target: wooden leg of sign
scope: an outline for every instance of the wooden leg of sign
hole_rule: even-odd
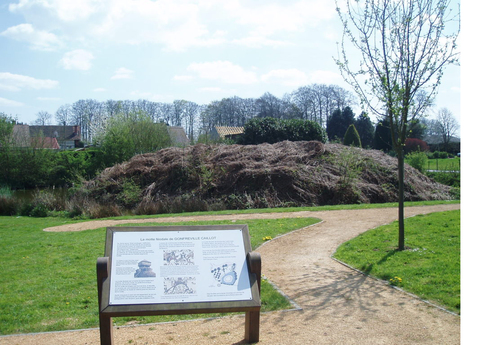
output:
[[[113,325],[112,318],[110,317],[106,317],[101,313],[99,313],[100,336],[101,344],[102,345],[113,345]]]
[[[101,345],[113,345],[113,329],[112,318],[104,315],[101,311],[101,305],[103,288],[103,284],[104,280],[108,278],[109,274],[109,257],[99,257],[96,265],[97,275],[98,299],[99,309],[99,317],[100,333]]]
[[[246,312],[245,319],[245,341],[248,343],[254,343],[259,342],[260,318],[260,310],[256,311]],[[261,284],[261,257],[259,253],[254,252],[250,252],[248,255],[247,261],[249,265],[250,273],[255,274],[258,286],[259,298],[260,300]]]
[[[255,343],[259,342],[260,315],[260,311],[256,311],[254,312],[246,312],[245,321],[245,341],[248,343]]]

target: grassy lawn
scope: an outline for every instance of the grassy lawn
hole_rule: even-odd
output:
[[[104,254],[105,232],[104,228],[79,232],[63,232],[59,233],[43,232],[42,229],[67,223],[82,222],[61,218],[0,217],[0,253],[3,263],[3,276],[0,285],[0,334],[39,332],[98,327],[97,299],[95,266],[97,258]],[[269,236],[273,238],[281,234],[316,223],[318,218],[288,218],[272,220],[247,220],[241,223],[248,224],[253,248],[257,247],[264,242],[263,238]],[[377,208],[398,206],[394,203],[385,204],[330,206],[309,208],[269,209],[211,212],[202,214],[279,212]],[[263,281],[262,288],[262,299],[263,311],[289,308],[289,302],[273,289],[271,285]],[[138,318],[115,318],[115,324],[121,324],[134,320],[142,323],[168,321],[180,316],[159,316]],[[141,226],[233,224],[229,221],[176,223],[148,223],[146,218]],[[428,249],[413,252],[427,255],[434,251],[430,246],[412,243],[411,230],[407,230],[409,234],[408,246]],[[458,202],[408,202],[407,206],[427,205]],[[390,272],[389,277],[397,275],[404,278],[398,269],[394,269],[394,273]],[[202,315],[187,315],[182,318],[198,318]],[[401,253],[393,253],[387,256],[395,257]],[[407,281],[403,279],[402,286],[406,288]],[[381,259],[369,259],[375,263]],[[459,243],[459,238],[455,238],[453,242]],[[396,235],[390,235],[392,242]]]
[[[97,258],[104,254],[105,232],[104,228],[79,232],[62,232],[58,233],[42,232],[43,228],[69,223],[68,219],[17,217],[0,217],[0,257],[2,257],[3,275],[0,287],[0,334],[27,333],[98,327],[96,276],[95,266]],[[269,236],[273,237],[319,222],[317,218],[290,218],[273,220],[248,220],[243,222],[249,226],[252,245],[254,249],[263,242],[263,237]],[[288,301],[273,289],[271,285],[263,281],[262,288],[262,297],[263,311],[275,310],[289,307]],[[175,316],[159,316],[136,318],[115,318],[115,324],[122,324],[131,320],[142,322],[154,322],[167,321],[180,318]],[[145,221],[144,225],[193,225],[232,224],[231,221],[149,224]],[[199,318],[201,315],[187,315],[182,318]]]
[[[426,300],[432,301],[452,311],[460,313],[460,210],[412,217],[406,220],[405,233],[406,246],[410,248],[402,252],[396,250],[397,246],[398,226],[397,222],[371,230],[340,246],[334,255],[336,259],[340,260],[373,276],[383,279],[407,291],[415,294]]]
[[[427,170],[434,170],[455,171],[460,171],[460,157],[453,157],[455,158],[441,159],[428,159]]]

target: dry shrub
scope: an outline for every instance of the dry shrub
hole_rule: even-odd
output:
[[[5,216],[9,216],[16,215],[19,206],[15,199],[10,196],[6,196],[0,195],[0,215]]]
[[[99,176],[85,185],[89,198],[104,203],[120,203],[120,194],[126,181],[133,181],[138,187],[138,202],[133,212],[142,214],[199,211],[218,209],[259,208],[266,207],[323,205],[328,204],[390,202],[397,202],[397,160],[377,150],[350,149],[356,160],[356,164],[346,163],[346,147],[339,144],[323,144],[319,142],[294,142],[284,141],[274,144],[246,145],[208,145],[200,144],[183,148],[167,148],[154,153],[135,156],[129,161],[107,169]],[[450,188],[432,181],[411,167],[406,166],[406,200],[451,199]]]

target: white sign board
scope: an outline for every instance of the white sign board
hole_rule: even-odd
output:
[[[252,296],[243,237],[241,229],[223,231],[211,230],[170,231],[114,231],[111,252],[111,261],[109,305],[172,303],[224,301],[238,301],[251,300]]]

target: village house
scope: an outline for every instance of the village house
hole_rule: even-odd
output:
[[[238,136],[244,133],[244,127],[239,127],[219,126],[215,126],[211,131],[209,135],[212,140],[213,140],[236,139]]]
[[[81,139],[80,126],[41,126],[19,125],[15,125],[13,129],[13,147],[28,147],[52,149],[70,149],[80,147],[82,146]]]

